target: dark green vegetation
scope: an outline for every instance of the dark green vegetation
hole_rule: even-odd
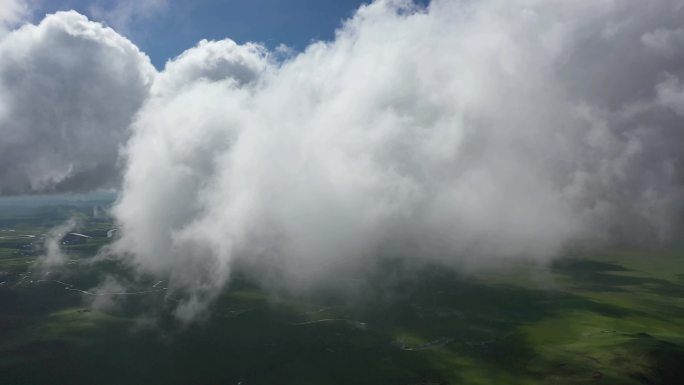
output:
[[[89,265],[88,261],[107,240],[106,233],[112,226],[107,218],[93,218],[93,207],[107,202],[75,201],[38,205],[0,205],[0,230],[0,243],[0,384],[263,384],[267,385],[390,384],[684,384],[684,252],[679,248],[647,249],[632,247],[578,247],[550,265],[503,261],[494,268],[463,274],[432,266],[410,266],[403,260],[384,261],[369,280],[347,282],[357,289],[345,292],[320,291],[305,298],[280,294],[267,294],[242,275],[234,278],[205,321],[184,328],[178,325],[168,311],[173,300],[160,291],[117,298],[113,307],[101,307],[94,297],[53,281],[43,282],[33,263],[41,253],[42,233],[71,216],[82,217],[79,232],[92,236],[85,244],[64,246],[70,263],[50,276],[85,291],[99,284],[108,272],[126,273],[112,264]],[[137,279],[133,290],[150,290],[156,280]]]

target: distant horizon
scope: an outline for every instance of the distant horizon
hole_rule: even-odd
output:
[[[100,200],[108,200],[115,201],[119,193],[118,191],[109,191],[101,190],[99,191],[82,192],[78,193],[74,192],[62,193],[53,193],[27,194],[0,196],[0,206],[27,203],[25,204],[41,203],[48,204],[60,202],[74,202]]]

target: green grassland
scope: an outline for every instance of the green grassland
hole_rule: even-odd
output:
[[[550,264],[504,261],[487,268],[465,273],[427,264],[417,266],[401,258],[384,260],[363,284],[350,279],[347,294],[325,289],[304,297],[263,291],[245,275],[237,273],[203,322],[180,327],[171,314],[173,300],[160,293],[127,297],[106,311],[90,308],[91,297],[54,282],[37,283],[30,273],[40,251],[39,238],[49,227],[74,214],[84,215],[80,231],[94,237],[85,244],[64,247],[72,263],[59,276],[77,288],[89,290],[111,272],[126,273],[117,266],[90,265],[86,262],[107,240],[108,219],[90,219],[86,205],[26,210],[3,217],[1,225],[19,235],[33,235],[37,238],[0,238],[0,293],[0,384],[261,384],[268,385],[385,384],[684,384],[684,249],[593,245],[575,246]],[[156,280],[141,278],[134,282],[142,289],[151,287]]]

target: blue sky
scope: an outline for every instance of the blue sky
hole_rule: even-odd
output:
[[[271,49],[282,43],[300,51],[313,40],[328,40],[333,38],[335,29],[362,4],[369,1],[355,0],[197,0],[190,1],[170,0],[135,0],[125,1],[97,0],[36,0],[32,5],[34,22],[39,21],[45,14],[61,10],[73,9],[96,20],[105,21],[130,39],[150,56],[156,67],[161,68],[168,59],[195,45],[201,39],[222,39],[228,37],[240,43],[251,41],[261,42]],[[133,8],[126,23],[117,23],[112,15],[121,5]],[[141,9],[141,4],[147,2],[158,5]]]

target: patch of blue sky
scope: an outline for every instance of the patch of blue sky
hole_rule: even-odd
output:
[[[357,0],[197,0],[189,1],[163,0],[34,0],[31,5],[33,22],[39,22],[46,13],[73,9],[95,20],[105,22],[130,39],[143,51],[149,55],[154,65],[161,70],[167,60],[175,57],[202,39],[216,40],[229,38],[239,43],[258,42],[273,50],[282,44],[300,52],[313,41],[333,39],[335,31],[344,20],[352,16],[357,8],[369,1]]]

